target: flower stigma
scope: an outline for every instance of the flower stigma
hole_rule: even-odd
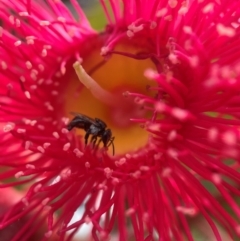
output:
[[[118,101],[118,99],[113,95],[106,91],[97,84],[85,71],[79,61],[76,61],[73,65],[73,66],[78,77],[80,82],[88,89],[89,89],[93,96],[99,100],[106,103],[106,104],[111,106],[111,105],[115,106],[114,102]]]

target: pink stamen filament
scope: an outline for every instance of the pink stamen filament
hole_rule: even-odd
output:
[[[131,58],[139,60],[142,60],[150,58],[152,59],[167,58],[168,56],[168,54],[167,54],[160,56],[157,55],[153,53],[147,53],[141,52],[134,54],[126,52],[118,51],[114,50],[107,52],[110,54],[116,54],[125,56]]]

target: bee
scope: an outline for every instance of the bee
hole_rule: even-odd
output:
[[[103,141],[103,146],[106,148],[112,145],[113,151],[113,156],[115,152],[114,144],[113,142],[115,138],[115,137],[112,136],[112,132],[111,129],[106,129],[107,127],[106,123],[100,119],[98,118],[94,118],[94,119],[83,114],[77,113],[71,113],[75,116],[70,122],[67,126],[67,128],[70,132],[73,128],[76,128],[83,129],[86,133],[84,137],[86,146],[88,143],[89,136],[91,135],[91,138],[90,143],[92,143],[93,147],[98,147],[101,141],[102,143]]]

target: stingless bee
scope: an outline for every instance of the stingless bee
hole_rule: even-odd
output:
[[[114,144],[113,142],[115,138],[116,137],[112,137],[112,132],[110,129],[106,129],[107,127],[106,123],[101,120],[102,119],[96,118],[94,119],[87,116],[83,114],[77,113],[72,112],[73,116],[74,114],[75,116],[70,122],[67,126],[67,128],[70,132],[73,128],[76,128],[83,129],[86,133],[84,137],[86,146],[88,143],[89,136],[91,135],[91,138],[90,143],[92,143],[93,147],[98,147],[101,141],[102,142],[103,142],[104,147],[106,148],[112,145],[113,151],[113,156],[115,152]]]

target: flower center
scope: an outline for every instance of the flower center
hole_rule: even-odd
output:
[[[139,125],[131,121],[131,119],[142,118],[148,117],[149,113],[140,105],[136,103],[136,99],[131,97],[127,98],[124,94],[128,91],[149,95],[147,87],[150,83],[143,75],[145,69],[150,67],[154,68],[153,63],[149,60],[137,60],[120,55],[113,55],[106,62],[100,54],[100,49],[96,48],[86,55],[83,59],[83,67],[86,72],[101,89],[105,91],[105,95],[95,90],[95,93],[81,83],[75,73],[69,76],[68,94],[66,104],[66,114],[70,119],[74,118],[69,113],[73,111],[86,115],[92,118],[98,118],[104,121],[112,131],[113,135],[115,138],[114,142],[116,154],[122,154],[130,152],[133,152],[147,144],[148,140],[148,132]],[[118,51],[133,52],[133,47],[125,46],[119,46],[115,48]],[[84,136],[84,131],[78,130],[77,132]]]

